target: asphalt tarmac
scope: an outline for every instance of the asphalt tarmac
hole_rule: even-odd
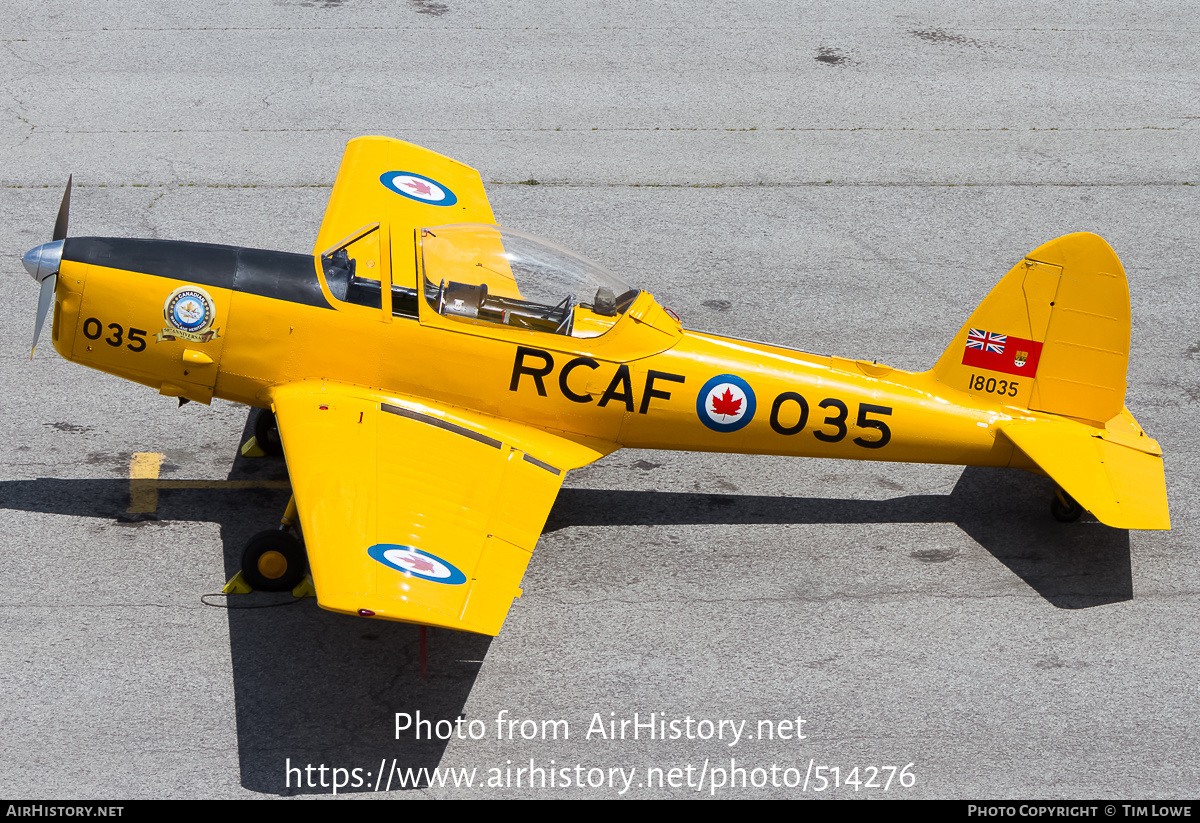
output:
[[[0,352],[5,448],[0,454],[0,795],[24,798],[222,798],[325,795],[410,797],[1195,798],[1200,784],[1196,658],[1200,645],[1196,417],[1200,391],[1196,245],[1200,237],[1200,50],[1195,11],[1188,3],[908,3],[862,11],[856,3],[510,3],[478,7],[456,0],[254,0],[219,5],[32,3],[0,14],[0,253],[8,260]],[[28,361],[37,291],[17,258],[49,237],[65,180],[74,173],[71,235],[160,237],[309,252],[347,139],[381,133],[430,147],[480,169],[499,221],[571,247],[654,294],[690,327],[926,370],[993,284],[1030,249],[1068,231],[1094,231],[1110,241],[1128,272],[1134,317],[1126,405],[1164,449],[1173,531],[1146,533],[1051,519],[1049,481],[1006,470],[622,450],[568,477],[499,638],[430,630],[423,678],[416,627],[337,616],[286,595],[212,596],[236,570],[247,538],[277,523],[287,500],[283,461],[239,458],[249,410],[223,401],[188,405],[62,360],[47,343]],[[152,513],[130,514],[130,460],[143,452],[163,454],[160,489]]]

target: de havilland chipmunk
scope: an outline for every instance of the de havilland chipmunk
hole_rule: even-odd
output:
[[[1045,243],[1016,263],[961,327],[932,369],[922,373],[688,330],[653,298],[598,265],[533,236],[497,226],[477,171],[424,148],[378,136],[348,143],[312,255],[177,241],[66,236],[70,181],[50,241],[26,253],[22,262],[41,287],[33,345],[53,304],[52,345],[66,359],[152,387],[160,394],[205,403],[215,397],[262,408],[255,430],[263,448],[282,448],[293,492],[284,523],[297,519],[304,544],[281,529],[262,533],[247,545],[241,573],[255,589],[285,590],[304,581],[306,560],[320,606],[333,611],[497,635],[566,474],[622,447],[1011,467],[1050,477],[1059,487],[1051,508],[1058,519],[1072,520],[1084,509],[1116,529],[1169,529],[1162,451],[1124,406],[1132,322],[1126,275],[1114,251],[1098,236],[1079,232]]]

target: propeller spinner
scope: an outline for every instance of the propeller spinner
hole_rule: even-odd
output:
[[[31,351],[32,360],[45,319],[54,296],[58,273],[60,268],[64,242],[67,233],[72,177],[68,178],[68,183],[56,218],[51,241],[28,251],[21,259],[25,268],[40,285],[40,291]]]

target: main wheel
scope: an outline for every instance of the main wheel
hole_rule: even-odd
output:
[[[244,550],[242,561],[242,575],[252,588],[263,591],[286,591],[295,588],[304,578],[306,570],[306,558],[303,549],[297,540],[284,532],[277,530],[268,530],[260,533],[251,539]]]
[[[257,444],[267,455],[279,457],[284,453],[275,415],[268,409],[263,409],[258,412],[254,424],[254,432]]]
[[[1051,511],[1056,520],[1066,523],[1073,522],[1079,519],[1083,512],[1083,507],[1063,490],[1059,489],[1051,502]]]

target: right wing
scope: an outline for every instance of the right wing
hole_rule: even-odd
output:
[[[277,388],[272,397],[319,604],[325,609],[496,635],[502,625],[567,470],[588,464],[614,448],[613,444],[582,443],[529,426],[423,400],[382,396],[358,387],[314,382]]]

